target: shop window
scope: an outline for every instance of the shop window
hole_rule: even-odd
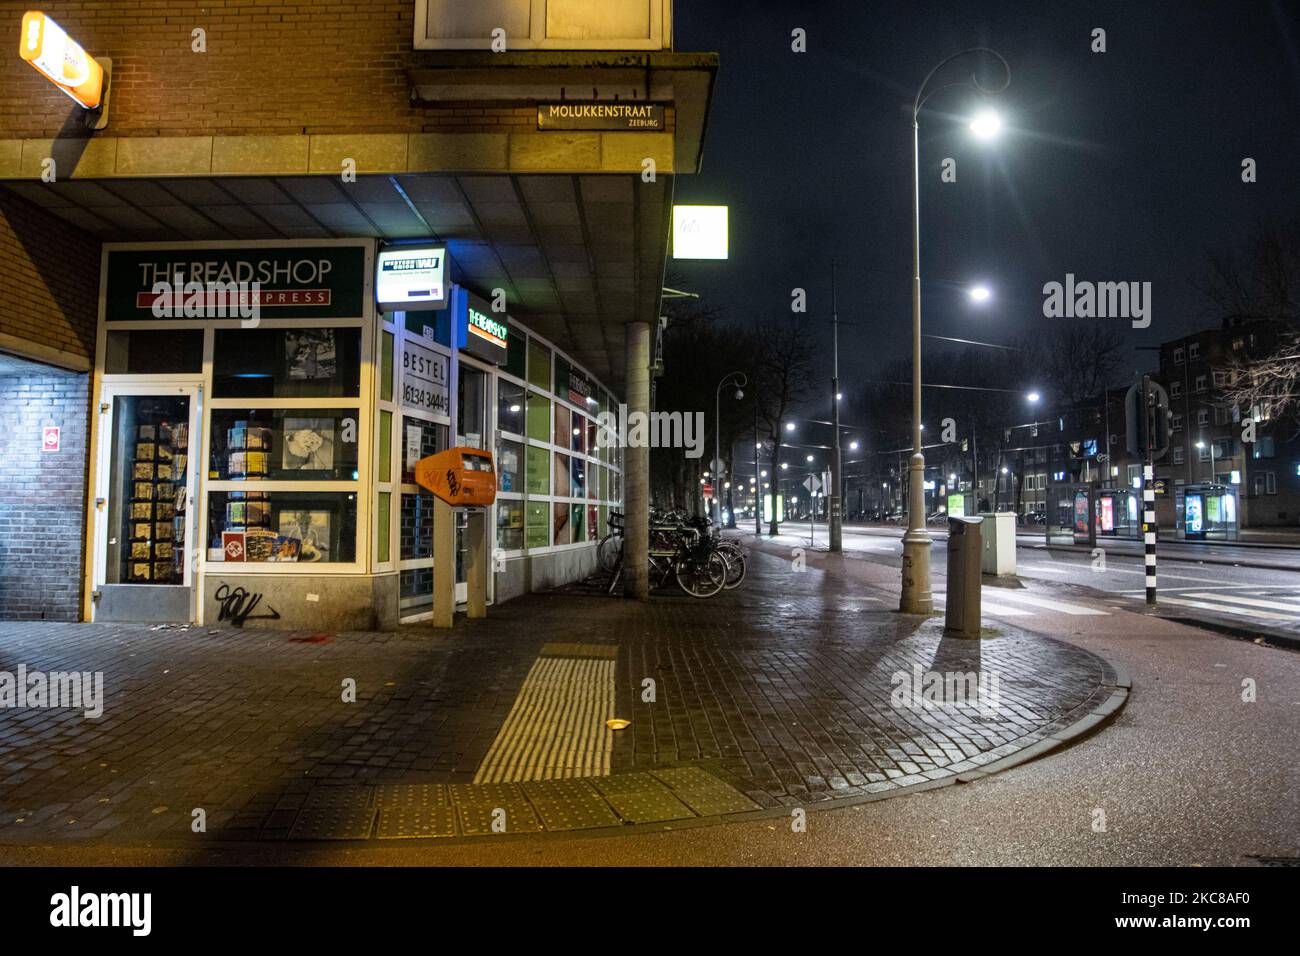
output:
[[[435,497],[431,493],[421,490],[417,492],[402,493],[401,498],[401,523],[399,531],[399,552],[401,560],[405,561],[432,558],[432,526]]]
[[[524,489],[524,445],[518,442],[502,439],[498,443],[496,461],[496,466],[498,481],[498,491],[505,493],[522,493]]]
[[[528,501],[525,506],[526,536],[526,546],[530,549],[538,549],[548,547],[550,542],[549,536],[550,530],[550,503],[542,501]]]
[[[359,412],[349,409],[219,409],[211,411],[211,449],[208,477],[213,480],[278,480],[299,481],[354,480],[358,478]]]
[[[213,492],[209,493],[208,542],[210,556],[229,564],[233,555],[242,555],[244,562],[355,563],[356,557],[357,495],[350,492]]]
[[[504,432],[521,435],[525,433],[525,388],[504,378],[497,377],[497,427]]]
[[[187,330],[149,330],[111,331],[107,333],[104,364],[105,374],[178,374],[202,372],[204,331],[200,329]]]
[[[527,337],[512,328],[508,334],[507,359],[503,370],[508,374],[520,379],[526,379],[527,349]]]
[[[578,414],[573,412],[569,445],[574,454],[587,454],[587,420]]]
[[[378,482],[383,483],[390,483],[392,479],[392,431],[394,415],[391,411],[383,410],[379,413],[378,433],[379,457]]]
[[[543,389],[549,393],[551,389],[551,354],[549,348],[537,341],[530,339],[528,347],[528,379],[529,383]]]
[[[573,543],[580,543],[587,540],[586,505],[582,504],[574,504],[571,508],[571,539]]]
[[[392,332],[384,331],[382,335],[381,360],[380,395],[381,401],[391,402],[393,400],[394,368],[393,358],[395,337]]]
[[[461,362],[459,369],[458,400],[458,431],[460,443],[467,446],[486,449],[486,414],[487,410],[486,399],[487,375],[481,370]]]
[[[572,542],[570,521],[571,515],[571,506],[565,502],[556,502],[553,507],[553,544],[558,545],[568,544]]]
[[[586,469],[587,463],[583,459],[575,457],[571,459],[571,468],[570,496],[576,498],[586,498]]]
[[[587,507],[587,541],[593,541],[598,540],[599,531],[598,508],[592,504]]]
[[[527,434],[529,438],[539,441],[549,443],[551,436],[551,403],[548,399],[530,392],[527,396]]]
[[[360,329],[354,328],[303,329],[216,330],[213,359],[213,395],[218,398],[357,397],[360,393]]]
[[[418,462],[424,458],[444,450],[448,447],[448,426],[408,416],[402,418],[402,482],[409,485],[415,484],[415,469]]]
[[[524,505],[522,501],[497,499],[497,547],[503,550],[510,551],[522,550],[524,543]]]
[[[570,433],[573,417],[568,408],[556,401],[554,420],[555,425],[554,438],[554,444],[563,448],[570,448]]]
[[[531,445],[527,447],[526,487],[528,495],[550,495],[550,452],[546,449]]]
[[[554,485],[556,496],[568,495],[571,484],[570,464],[571,460],[569,456],[557,453],[554,456]]]
[[[378,537],[376,559],[378,563],[383,564],[390,562],[391,554],[390,534],[391,530],[391,492],[380,492],[377,497],[377,533]]]

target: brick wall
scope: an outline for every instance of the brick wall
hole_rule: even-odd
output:
[[[100,244],[60,219],[0,188],[0,333],[88,359],[93,359],[97,313]]]
[[[28,0],[0,0],[0,24],[9,23],[15,36],[24,9],[39,8],[51,16],[92,54],[113,59],[111,135],[115,137],[266,134],[458,131],[497,131],[510,127],[536,129],[536,109],[412,107],[407,71],[422,60],[413,48],[415,0],[54,0],[33,6]],[[0,58],[0,140],[59,136],[71,102],[15,55]],[[192,51],[192,31],[206,30],[206,54]]]
[[[0,377],[0,619],[79,621],[82,596],[84,517],[87,470],[88,374],[38,374]],[[62,427],[60,451],[47,453],[41,450],[42,430],[46,424]]]

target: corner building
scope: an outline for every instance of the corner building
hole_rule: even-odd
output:
[[[498,472],[491,602],[588,575],[611,509],[627,510],[630,535],[646,523],[648,458],[637,450],[597,448],[595,416],[620,404],[649,411],[651,347],[660,309],[675,177],[699,169],[717,57],[672,50],[672,4],[666,0],[382,0],[366,4],[273,2],[86,4],[69,0],[43,9],[95,58],[111,62],[106,124],[88,131],[84,111],[14,54],[0,61],[0,285],[0,617],[209,623],[246,610],[248,626],[383,628],[428,616],[432,605],[431,498],[413,482],[415,461],[455,444],[491,449]],[[384,310],[376,299],[376,263],[384,249],[445,247],[447,292],[442,308]],[[260,322],[180,307],[159,318],[154,282],[179,274],[192,281],[248,277],[261,281]],[[466,320],[476,310],[498,320],[487,339]],[[553,109],[620,102],[638,109]],[[495,31],[504,30],[505,52],[492,52]]]

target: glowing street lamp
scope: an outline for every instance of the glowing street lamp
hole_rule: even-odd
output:
[[[979,112],[971,121],[970,128],[977,138],[987,140],[996,137],[1002,128],[1001,118],[992,110],[985,109]]]
[[[971,288],[968,294],[971,300],[978,304],[984,304],[990,301],[992,297],[992,292],[986,285],[978,285]]]

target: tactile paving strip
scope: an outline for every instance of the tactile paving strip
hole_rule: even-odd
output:
[[[525,783],[524,788],[541,818],[547,830],[556,831],[618,826],[622,822],[602,797],[586,780],[553,780]]]
[[[302,808],[342,808],[346,807],[359,808],[367,807],[373,805],[374,788],[367,786],[315,786],[307,795]]]
[[[652,774],[672,789],[674,795],[700,816],[712,816],[720,814],[760,809],[759,805],[734,788],[698,767],[681,767],[653,770]]]
[[[450,807],[451,801],[445,784],[388,784],[375,787],[375,805],[382,809],[405,807],[421,808],[436,807]]]
[[[542,830],[542,825],[523,791],[515,784],[458,784],[449,786],[451,801],[456,810],[462,832],[466,835],[494,834],[493,825],[497,809],[505,811],[505,832],[525,832]]]
[[[407,805],[379,809],[378,824],[376,830],[376,839],[405,839],[451,837],[458,836],[456,809],[448,804],[441,806],[419,806]]]
[[[288,835],[289,840],[364,840],[369,839],[376,812],[375,807],[365,806],[306,807],[299,812]]]
[[[695,814],[683,803],[661,782],[649,774],[638,772],[594,779],[590,782],[600,792],[624,821],[631,823],[643,823],[692,818]]]

